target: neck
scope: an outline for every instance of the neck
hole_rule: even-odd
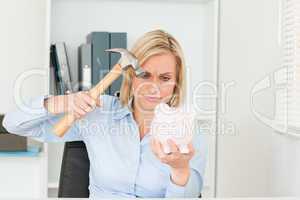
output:
[[[133,108],[133,114],[134,118],[138,125],[139,129],[140,137],[140,141],[144,136],[144,135],[148,133],[150,129],[151,122],[154,116],[154,111],[152,112],[149,111],[145,112],[135,108],[135,105]]]

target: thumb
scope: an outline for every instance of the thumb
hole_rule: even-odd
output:
[[[102,105],[101,101],[99,100],[101,99],[97,99],[96,101],[96,105],[99,107],[103,106]]]

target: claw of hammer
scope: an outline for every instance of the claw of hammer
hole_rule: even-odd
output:
[[[118,64],[120,64],[121,68],[125,70],[129,67],[131,67],[134,69],[135,73],[136,76],[139,77],[143,76],[145,73],[145,72],[141,67],[138,62],[138,60],[132,53],[125,49],[119,48],[114,48],[110,49],[104,50],[108,52],[119,53],[121,54],[121,58],[119,59]]]

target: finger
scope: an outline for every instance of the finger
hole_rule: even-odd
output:
[[[195,150],[193,145],[191,141],[187,146],[188,146],[189,152],[189,154],[194,155],[195,154]]]
[[[86,104],[87,104],[92,108],[94,108],[96,106],[96,102],[88,93],[84,93],[82,96],[82,97]]]
[[[159,154],[158,156],[157,148],[155,143],[154,138],[151,138],[150,142],[150,146],[152,151],[155,156],[159,159]]]
[[[93,108],[89,106],[89,103],[88,105],[82,97],[80,99],[79,97],[76,101],[76,105],[82,109],[86,112],[90,112]]]
[[[169,162],[171,162],[180,158],[181,156],[181,154],[179,148],[174,141],[170,139],[169,141],[168,139],[168,145],[169,145],[171,150],[171,154],[168,155],[167,158]]]
[[[86,114],[85,109],[84,111],[81,107],[77,107],[77,105],[74,109],[74,112],[80,115],[81,116],[85,115]]]
[[[195,152],[193,145],[191,143],[187,145],[188,147],[188,151],[189,149],[188,153],[185,153],[181,154],[182,156],[185,160],[189,160],[194,156]]]
[[[96,105],[99,107],[103,106],[102,105],[101,101],[99,100],[101,99],[97,99],[96,101]]]
[[[74,109],[73,108],[70,112],[70,114],[72,114],[75,118],[76,119],[80,119],[82,115]]]
[[[179,150],[176,144],[172,139],[169,139],[168,138],[167,143],[169,146],[172,153],[180,152],[179,151]]]
[[[79,114],[75,112],[72,114],[74,115],[76,119],[80,119],[80,114]]]
[[[158,156],[161,161],[165,161],[167,154],[164,153],[162,144],[161,143],[161,142],[156,139],[155,138],[154,143]]]

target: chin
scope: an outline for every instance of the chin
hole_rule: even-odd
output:
[[[160,102],[155,103],[151,102],[144,102],[143,107],[145,110],[154,110],[157,104],[158,105]]]
[[[150,102],[146,100],[143,99],[143,100],[139,102],[139,107],[143,110],[150,111],[154,111],[155,107],[160,103],[160,101],[154,102]]]

